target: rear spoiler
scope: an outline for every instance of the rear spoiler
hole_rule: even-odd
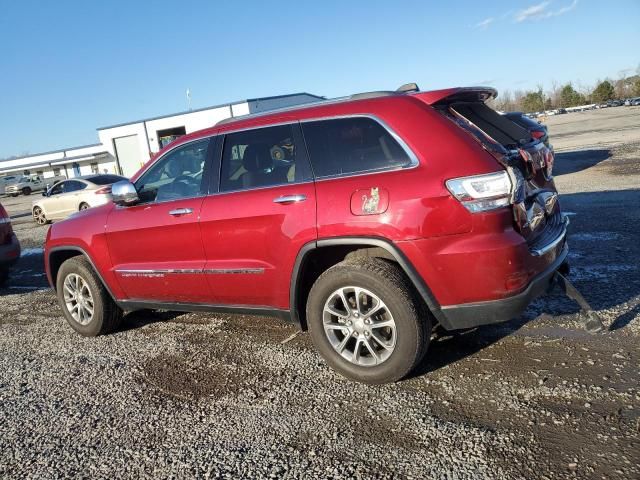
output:
[[[497,90],[490,87],[458,87],[446,89],[415,93],[411,95],[430,105],[440,105],[458,102],[484,102],[492,98],[497,97]]]

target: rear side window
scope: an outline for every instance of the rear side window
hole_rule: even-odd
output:
[[[261,128],[227,134],[225,138],[222,161],[220,191],[234,191],[296,183],[310,180],[311,176],[307,164],[306,154],[296,147],[297,125],[290,124]]]
[[[70,181],[64,182],[64,192],[66,193],[78,191],[85,189],[87,185],[85,183],[77,181],[71,180]]]
[[[87,178],[87,180],[97,185],[107,185],[115,183],[126,179],[123,177],[115,175],[100,175],[93,177]]]
[[[411,165],[412,161],[408,154],[390,133],[374,119],[363,117],[346,118],[314,121],[301,123],[315,177],[319,178],[406,167]]]

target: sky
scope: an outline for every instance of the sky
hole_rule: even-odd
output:
[[[190,89],[193,109],[250,98],[303,92],[332,97],[373,90],[390,90],[414,81],[424,90],[455,86],[490,85],[500,90],[526,90],[540,84],[549,89],[553,81],[587,87],[599,80],[640,73],[640,0],[549,0],[499,0],[488,2],[469,0],[421,1],[385,0],[247,1],[134,1],[128,0],[92,1],[0,0],[0,158],[96,143],[98,127],[187,110],[186,90]]]

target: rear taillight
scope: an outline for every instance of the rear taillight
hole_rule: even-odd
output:
[[[451,179],[446,182],[446,186],[453,196],[459,200],[470,212],[474,213],[492,210],[510,205],[513,187],[509,176],[506,171],[496,172],[496,173]]]
[[[98,189],[93,193],[97,194],[110,194],[112,191],[111,186],[106,186],[108,187],[103,187]]]
[[[554,163],[554,151],[550,149],[546,149],[548,150],[545,153],[545,168],[546,178],[550,180],[552,178],[552,174]]]
[[[534,139],[540,139],[544,137],[545,136],[545,132],[543,131],[533,130],[535,131],[531,131],[531,134]]]

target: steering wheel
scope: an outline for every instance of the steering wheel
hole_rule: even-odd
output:
[[[200,182],[192,177],[188,175],[180,175],[173,180],[171,184],[176,184],[182,182],[186,183],[186,184],[195,186],[199,186]]]

